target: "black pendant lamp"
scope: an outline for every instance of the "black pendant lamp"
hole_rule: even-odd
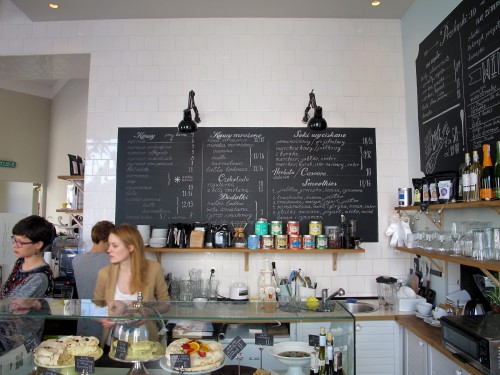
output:
[[[188,104],[188,108],[184,110],[183,120],[179,123],[178,127],[178,131],[182,133],[192,133],[198,130],[197,124],[201,122],[200,116],[194,100],[195,93],[192,89],[189,93]],[[191,111],[192,109],[195,114],[194,122],[192,118]]]
[[[308,128],[315,131],[324,131],[327,127],[327,123],[322,114],[322,107],[316,105],[315,95],[312,90],[309,96],[309,102],[305,110],[304,116],[302,121],[305,125],[307,123]],[[315,109],[314,110],[314,115],[311,119],[308,113],[311,108]]]

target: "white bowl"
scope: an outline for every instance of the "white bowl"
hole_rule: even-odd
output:
[[[196,309],[200,309],[200,310],[204,308],[206,304],[208,299],[203,297],[199,297],[197,298],[193,298],[193,304]]]
[[[432,304],[425,302],[421,302],[416,305],[417,312],[421,315],[426,316],[430,315],[430,314],[432,310]]]
[[[167,229],[155,228],[153,230],[152,228],[151,237],[154,238],[165,238],[167,234]]]

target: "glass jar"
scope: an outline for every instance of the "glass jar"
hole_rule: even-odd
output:
[[[337,249],[341,248],[341,234],[340,227],[336,226],[334,226],[330,228],[328,235],[328,248],[333,249]]]

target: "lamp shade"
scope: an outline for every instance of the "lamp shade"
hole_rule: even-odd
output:
[[[193,121],[191,113],[191,109],[185,109],[184,112],[183,121],[182,119],[178,126],[178,131],[182,133],[191,133],[197,131],[197,124]]]
[[[315,109],[314,116],[309,120],[308,124],[308,128],[315,131],[322,131],[326,129],[327,127],[327,123],[325,119],[323,118],[322,113],[322,107],[318,106]]]

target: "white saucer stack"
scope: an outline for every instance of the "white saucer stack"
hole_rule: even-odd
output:
[[[166,239],[167,233],[167,229],[165,228],[154,228],[152,231],[150,240],[149,241],[149,246],[155,248],[161,248],[166,247],[167,237]]]

